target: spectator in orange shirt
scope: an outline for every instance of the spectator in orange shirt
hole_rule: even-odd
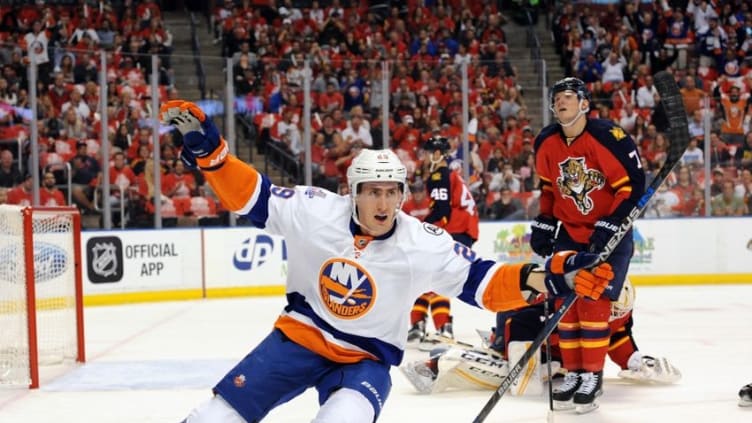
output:
[[[691,216],[695,208],[694,199],[694,193],[695,185],[692,179],[690,167],[686,165],[680,165],[677,172],[677,183],[671,188],[678,198],[679,202],[672,209],[681,216]]]
[[[687,114],[692,115],[701,108],[707,95],[704,91],[696,86],[696,82],[694,76],[686,76],[684,80],[684,87],[680,89],[684,104]]]
[[[55,176],[52,172],[45,172],[42,183],[42,186],[40,190],[40,205],[47,207],[52,207],[65,206],[66,204],[62,191],[57,188]]]

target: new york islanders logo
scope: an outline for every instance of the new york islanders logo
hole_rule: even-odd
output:
[[[334,258],[327,261],[322,265],[319,277],[319,289],[323,303],[331,313],[339,318],[348,320],[360,318],[367,313],[375,302],[376,288],[374,281],[370,274],[356,262],[343,258]]]
[[[597,170],[588,169],[585,165],[585,159],[581,157],[576,159],[571,157],[558,164],[561,172],[556,182],[560,192],[563,197],[572,199],[578,209],[582,214],[587,215],[593,208],[593,202],[589,195],[591,191],[599,189],[603,187],[605,180],[605,176]]]

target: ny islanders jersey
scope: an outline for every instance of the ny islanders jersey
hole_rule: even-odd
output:
[[[541,184],[540,212],[561,221],[568,233],[576,242],[587,243],[592,232],[595,222],[604,217],[612,216],[620,220],[637,204],[644,191],[645,178],[637,148],[630,136],[618,126],[607,120],[589,119],[583,133],[567,144],[558,124],[550,125],[542,130],[535,142],[536,170],[540,176]]]
[[[393,230],[383,236],[375,238],[360,235],[351,217],[351,199],[314,187],[285,188],[271,185],[268,178],[231,155],[219,169],[204,174],[226,208],[248,217],[255,225],[275,234],[284,236],[288,247],[287,305],[275,325],[291,340],[335,362],[351,363],[370,358],[396,366],[401,362],[407,335],[409,313],[415,299],[423,293],[433,291],[448,296],[456,296],[466,303],[494,311],[518,308],[528,305],[520,292],[520,264],[503,264],[482,260],[470,249],[456,242],[442,229],[399,212]]]

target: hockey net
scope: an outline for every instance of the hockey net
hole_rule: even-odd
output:
[[[33,388],[39,387],[39,366],[85,360],[83,324],[80,247],[80,217],[76,208],[36,208],[5,205],[0,205],[0,387],[26,386]]]

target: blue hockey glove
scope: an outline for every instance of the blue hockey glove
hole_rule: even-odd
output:
[[[551,295],[558,297],[565,297],[573,290],[580,296],[595,299],[599,298],[614,277],[611,265],[607,263],[602,263],[592,268],[598,259],[598,255],[589,252],[559,251],[546,261],[545,267],[546,271],[545,284],[548,291]]]
[[[213,122],[198,106],[191,102],[180,100],[171,100],[160,107],[160,120],[166,124],[171,124],[177,128],[183,136],[183,147],[181,151],[181,160],[189,167],[200,167],[206,170],[219,167],[227,157],[227,144],[220,135],[217,128]]]
[[[531,247],[534,252],[542,257],[546,257],[552,254],[554,245],[557,220],[552,217],[544,215],[539,215],[531,224],[531,230],[532,230],[530,242]]]
[[[589,251],[593,253],[600,253],[604,249],[608,242],[620,228],[620,222],[615,219],[607,217],[604,217],[596,222],[594,226],[594,230],[589,239]]]

